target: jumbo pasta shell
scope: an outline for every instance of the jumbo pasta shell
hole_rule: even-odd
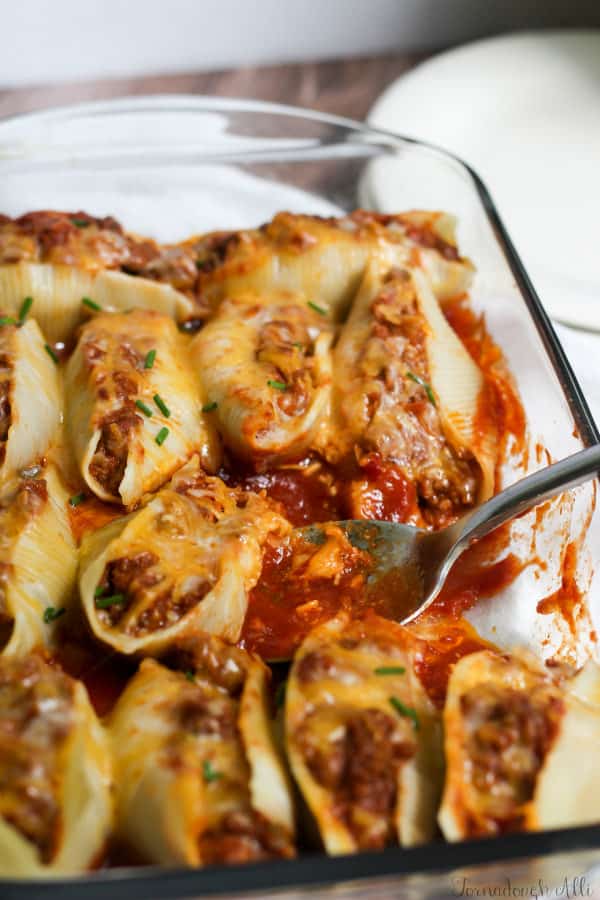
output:
[[[0,308],[8,315],[17,316],[25,297],[34,297],[35,316],[49,343],[64,342],[72,338],[77,327],[86,317],[86,307],[81,302],[87,297],[107,311],[122,311],[137,307],[156,310],[181,321],[192,316],[194,309],[192,301],[169,285],[111,270],[89,271],[82,268],[58,264],[23,262],[0,267]]]
[[[83,685],[72,680],[34,655],[20,660],[0,659],[0,681],[5,702],[0,709],[0,727],[6,738],[10,725],[10,737],[2,742],[2,755],[7,764],[0,773],[0,876],[8,878],[37,878],[62,877],[80,873],[92,864],[103,849],[112,825],[111,766],[106,736],[95,715]],[[27,818],[27,805],[35,801],[36,806]],[[14,782],[15,773],[21,773],[21,782]],[[30,793],[24,797],[23,789],[28,786]]]
[[[235,642],[239,637],[248,604],[248,592],[257,582],[262,566],[263,545],[269,535],[286,536],[290,526],[259,496],[232,491],[220,479],[206,476],[195,458],[177,473],[170,485],[159,492],[144,508],[106,526],[84,540],[80,568],[80,591],[86,616],[95,636],[121,653],[158,654],[193,629],[200,629]],[[115,596],[120,599],[113,604],[102,598]]]
[[[394,842],[410,847],[432,838],[441,780],[441,736],[438,717],[413,671],[409,634],[403,629],[373,615],[354,622],[342,615],[311,631],[296,654],[287,686],[285,712],[287,753],[296,782],[318,826],[326,851],[332,855],[379,848]]]
[[[0,485],[14,480],[20,470],[36,462],[45,454],[56,437],[62,418],[62,400],[56,366],[45,349],[43,337],[35,320],[30,319],[21,325],[3,325],[0,329],[0,389],[2,393],[2,438],[0,445]]]
[[[264,802],[257,808],[252,783],[257,777],[278,778],[281,765],[270,733],[264,684],[268,672],[261,663],[239,650],[212,640],[210,651],[230,680],[236,672],[235,693],[217,675],[191,667],[186,674],[169,670],[153,660],[144,660],[111,714],[110,726],[116,774],[117,830],[122,839],[153,863],[196,866],[218,862],[238,862],[293,854],[292,827],[279,801],[274,815]],[[250,754],[242,708],[259,702],[261,715],[254,719]],[[282,788],[265,783],[260,786],[271,798]],[[292,808],[289,796],[282,805]]]
[[[216,315],[193,340],[190,352],[204,393],[214,407],[214,415],[226,443],[241,457],[260,462],[298,457],[309,447],[328,418],[331,381],[331,365],[330,348],[333,337],[332,325],[301,296],[281,293],[264,296],[246,294],[224,301]]]
[[[139,503],[145,494],[161,486],[195,452],[199,452],[204,468],[215,472],[219,461],[219,442],[210,418],[202,412],[202,399],[188,364],[186,347],[172,320],[165,315],[149,310],[135,310],[127,314],[97,315],[82,328],[79,340],[66,368],[67,426],[82,477],[98,498],[132,507]]]
[[[0,605],[1,619],[10,624],[10,636],[1,653],[7,656],[22,656],[37,645],[51,645],[59,616],[70,606],[74,593],[78,559],[76,545],[71,532],[67,510],[68,494],[54,467],[50,466],[34,477],[22,478],[15,491],[4,498],[0,505],[0,551],[1,577]],[[56,614],[56,619],[45,614],[49,608]]]

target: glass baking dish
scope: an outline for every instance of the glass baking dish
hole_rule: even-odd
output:
[[[428,145],[343,119],[272,104],[189,96],[161,96],[82,105],[19,117],[0,123],[0,212],[15,215],[33,209],[83,209],[95,215],[115,215],[127,228],[165,240],[177,240],[198,231],[258,226],[280,209],[330,216],[361,206],[388,212],[412,208],[443,209],[458,215],[458,243],[479,269],[472,292],[473,307],[485,314],[489,330],[505,352],[519,388],[528,419],[531,451],[526,471],[542,465],[541,446],[554,460],[599,440],[598,431],[551,324],[499,218],[490,195],[475,173],[457,158]],[[276,897],[337,896],[446,898],[505,888],[508,896],[567,896],[567,888],[594,897],[594,863],[600,860],[600,825],[542,833],[522,834],[452,845],[439,842],[426,846],[333,858],[306,854],[295,860],[192,871],[147,868],[100,871],[82,879],[41,882],[0,882],[2,900],[33,898],[142,900],[223,895],[241,897],[258,893]],[[585,626],[568,645],[546,617],[532,611],[543,590],[525,571],[517,583],[469,616],[481,633],[505,645],[527,645],[546,656],[580,663],[591,648],[599,616],[590,599],[598,593],[595,573],[600,552],[600,515],[593,510],[595,485],[579,488],[573,503],[553,509],[544,522],[544,553],[551,562],[564,535],[589,512],[589,526],[583,538],[579,577],[587,588],[588,614]],[[532,523],[525,517],[515,531],[515,542],[530,534]],[[507,464],[503,475],[506,482],[523,472]],[[498,618],[503,620],[503,634],[498,636]]]

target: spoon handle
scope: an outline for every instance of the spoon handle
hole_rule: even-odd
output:
[[[587,481],[600,472],[600,444],[596,444],[542,469],[518,481],[487,501],[459,523],[463,526],[456,538],[455,551],[459,552],[469,543],[486,535],[500,525],[537,505]]]

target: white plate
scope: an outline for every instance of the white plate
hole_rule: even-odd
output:
[[[560,31],[512,35],[473,43],[436,56],[393,83],[378,100],[369,116],[369,123],[442,146],[470,163],[487,183],[537,289],[550,314],[561,322],[600,331],[600,31]],[[384,196],[386,184],[374,185]]]

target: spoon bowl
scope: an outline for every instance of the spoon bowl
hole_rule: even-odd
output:
[[[366,520],[351,520],[313,525],[296,530],[296,535],[314,544],[324,544],[332,527],[338,528],[353,546],[370,555],[372,562],[367,580],[370,589],[378,582],[388,578],[398,596],[398,622],[408,624],[430,606],[439,594],[453,564],[466,548],[501,525],[545,501],[594,477],[600,469],[600,444],[596,444],[520,480],[444,529],[431,532],[401,523]]]

